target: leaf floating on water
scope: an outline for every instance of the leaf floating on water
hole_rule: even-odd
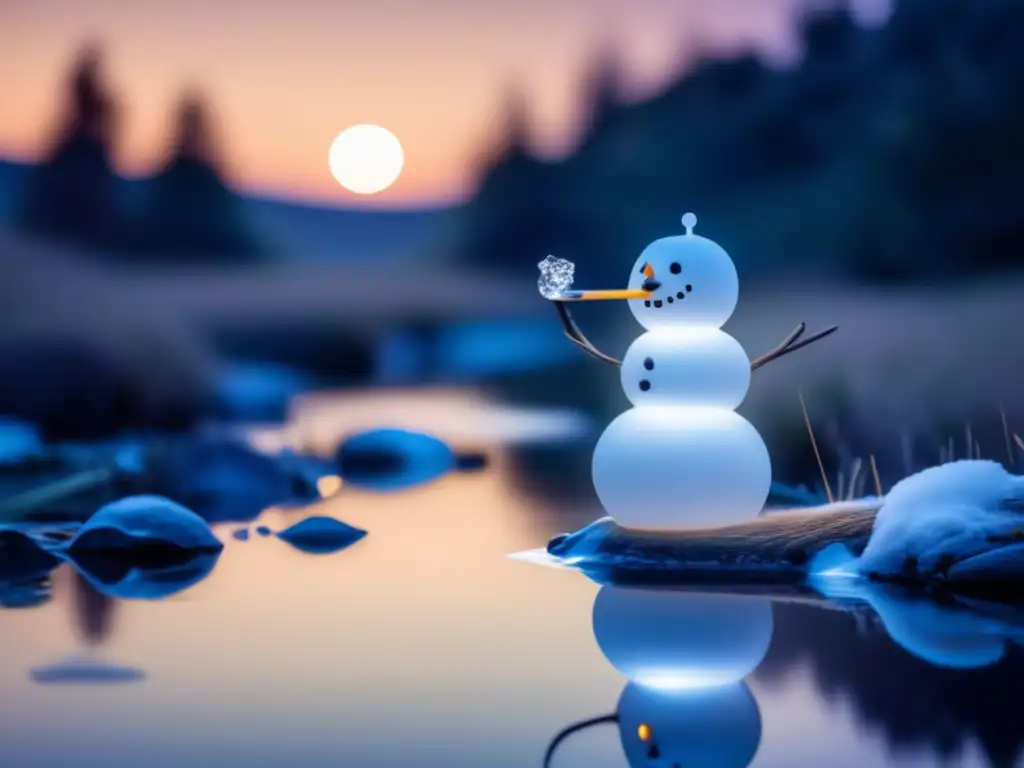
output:
[[[367,535],[366,531],[346,524],[333,518],[319,516],[308,518],[277,534],[279,538],[301,551],[312,554],[325,554],[337,552],[354,544]]]

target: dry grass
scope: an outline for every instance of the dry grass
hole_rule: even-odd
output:
[[[871,467],[875,486],[876,496],[880,498],[884,496],[883,488],[877,466],[875,455],[871,454],[870,459]]]
[[[805,423],[819,468],[824,485],[828,502],[833,503],[834,499],[818,446],[802,392],[798,391],[798,393]],[[839,493],[842,495],[842,488],[840,483]]]
[[[826,469],[819,449],[817,440],[802,391],[798,390],[798,397],[808,435],[823,482],[827,501],[830,505],[837,501],[850,501],[861,498],[864,494],[863,460],[856,456],[851,463],[848,482],[843,470],[839,469],[837,473],[838,482],[836,496],[833,496]],[[1000,413],[1006,439],[1007,467],[1012,469],[1015,463],[1014,444],[1024,453],[1024,440],[1017,434],[1010,431],[1008,419],[1004,408],[1000,404]],[[979,442],[973,436],[971,425],[965,423],[964,450],[960,457],[966,459],[983,459]],[[940,447],[938,460],[940,464],[956,461],[958,456],[954,439],[950,435],[945,446]],[[876,497],[881,498],[885,496],[874,453],[869,457]]]

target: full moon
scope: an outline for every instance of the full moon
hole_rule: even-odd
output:
[[[332,174],[339,184],[353,193],[364,195],[376,194],[390,187],[399,177],[404,165],[404,151],[397,137],[384,127],[371,124],[350,126],[337,135],[329,149],[328,162]]]

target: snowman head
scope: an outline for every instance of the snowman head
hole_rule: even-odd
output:
[[[628,284],[628,289],[652,288],[649,298],[628,300],[631,311],[645,329],[681,324],[700,324],[720,328],[733,313],[738,299],[738,276],[731,258],[717,243],[692,233],[697,221],[694,214],[688,213],[682,219],[687,234],[659,239],[647,246],[635,263]]]

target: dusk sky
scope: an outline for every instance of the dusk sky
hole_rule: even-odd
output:
[[[117,166],[128,175],[146,173],[166,150],[169,114],[180,91],[193,85],[203,90],[216,111],[218,134],[232,182],[254,193],[333,203],[352,202],[329,174],[326,159],[329,142],[345,126],[368,121],[386,126],[399,137],[406,151],[406,171],[390,190],[361,202],[387,206],[441,204],[470,193],[472,159],[494,141],[508,87],[520,87],[532,109],[539,150],[553,156],[572,148],[581,80],[596,51],[611,44],[620,51],[632,97],[658,90],[694,48],[729,50],[752,46],[779,62],[795,59],[794,19],[806,7],[836,4],[823,0],[307,0],[0,0],[0,156],[32,160],[46,148],[47,130],[57,118],[62,81],[79,45],[93,39],[106,46],[108,79],[123,107]],[[857,0],[857,11],[870,17],[888,6],[885,0]]]

